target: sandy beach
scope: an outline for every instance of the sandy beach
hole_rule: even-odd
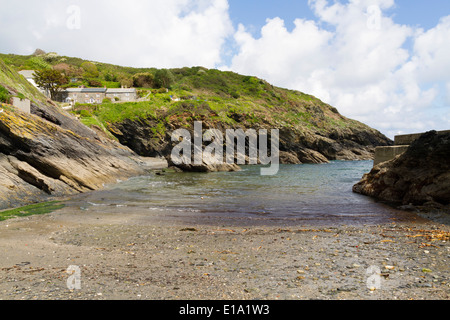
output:
[[[275,226],[249,225],[225,221],[191,222],[144,218],[139,213],[119,215],[90,215],[64,209],[46,215],[18,218],[0,222],[0,300],[56,300],[60,299],[93,300],[179,300],[249,300],[253,299],[306,300],[310,299],[337,300],[343,299],[370,300],[412,299],[419,300],[446,300],[450,298],[450,224],[418,218],[408,222],[394,221],[388,224],[368,226],[309,226],[305,225]],[[77,278],[68,272],[70,265],[78,268]]]

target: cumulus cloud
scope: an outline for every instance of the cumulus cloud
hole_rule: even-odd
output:
[[[198,65],[213,67],[221,62],[223,44],[226,38],[233,33],[233,28],[228,12],[228,2],[224,0],[207,1],[203,0],[154,0],[150,1],[134,0],[125,1],[115,0],[98,0],[94,1],[82,0],[75,1],[59,0],[25,1],[2,1],[2,9],[0,16],[3,25],[9,27],[0,29],[0,38],[7,48],[15,53],[30,54],[38,47],[50,51],[101,61],[139,67],[176,67]]]
[[[320,54],[322,50],[326,49],[326,45],[332,35],[329,32],[319,29],[313,21],[306,21],[298,19],[294,23],[296,28],[291,32],[287,31],[283,21],[279,18],[267,20],[267,24],[261,30],[262,37],[259,39],[255,39],[246,31],[244,26],[240,25],[235,35],[236,42],[240,48],[240,53],[233,58],[232,63],[233,69],[242,70],[252,74],[267,75],[271,80],[284,85],[292,84],[293,74],[309,74],[315,71],[315,66],[325,64],[326,54]]]
[[[241,73],[257,75],[277,85],[291,88],[310,93],[335,106],[346,116],[360,120],[382,131],[392,137],[398,133],[433,129],[442,124],[439,114],[430,111],[436,99],[441,93],[435,82],[449,81],[450,57],[450,17],[443,18],[435,28],[426,31],[395,23],[391,17],[386,16],[384,12],[395,5],[394,0],[353,0],[345,3],[323,0],[310,0],[309,5],[317,17],[317,21],[296,20],[294,30],[288,31],[284,26],[284,21],[278,18],[268,20],[261,33],[261,37],[255,39],[242,24],[234,35],[240,49],[231,63],[231,69]],[[412,41],[413,49],[406,46],[408,41]]]
[[[442,18],[437,26],[427,31],[419,30],[415,38],[413,63],[416,64],[418,75],[423,82],[445,81],[449,81],[450,59],[450,45],[449,41],[450,37],[450,16]]]
[[[243,24],[232,26],[228,0],[131,0],[127,1],[115,0],[30,0],[12,1],[0,0],[2,9],[0,13],[0,53],[30,54],[37,48],[66,55],[127,66],[144,67],[163,67],[204,66],[210,68],[218,67],[244,74],[256,75],[276,85],[309,93],[338,108],[344,115],[364,122],[392,137],[397,133],[421,131],[432,129],[448,129],[450,97],[450,16],[443,17],[435,27],[427,30],[399,24],[387,13],[396,6],[395,0],[309,0],[308,4],[316,16],[315,20],[295,19],[293,28],[288,29],[281,18],[268,19],[258,37]]]

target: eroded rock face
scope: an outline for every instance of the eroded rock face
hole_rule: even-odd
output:
[[[48,195],[59,196],[99,189],[108,183],[113,183],[118,180],[145,173],[150,169],[151,165],[128,148],[123,146],[116,142],[100,135],[80,123],[74,118],[50,104],[46,105],[38,105],[34,104],[32,109],[33,115],[5,109],[0,115],[0,209],[40,201]]]
[[[438,134],[434,130],[424,134],[411,145],[406,152],[390,161],[384,162],[374,167],[371,172],[365,175],[360,182],[353,187],[354,192],[370,196],[385,201],[406,205],[422,205],[428,203],[438,203],[444,205],[450,205],[450,134]]]
[[[373,159],[375,147],[392,145],[392,141],[377,131],[369,128],[363,129],[352,128],[334,129],[324,134],[296,128],[286,128],[279,129],[280,164],[294,164],[309,163],[313,164],[326,163],[331,160],[369,160]],[[122,122],[111,124],[110,130],[122,144],[127,146],[137,153],[143,156],[158,156],[165,157],[169,162],[171,152],[176,143],[171,141],[171,134],[174,130],[184,127],[192,132],[192,124],[186,123],[165,123],[164,135],[156,136],[152,130],[159,123],[155,120],[126,120]],[[263,124],[251,124],[241,123],[232,127],[219,123],[214,123],[204,118],[203,123],[205,128],[215,128],[221,131],[225,137],[225,129],[241,129],[246,131],[250,128],[257,130],[264,129],[268,130],[275,129]],[[181,169],[192,169],[189,165]],[[226,147],[224,143],[224,151]]]

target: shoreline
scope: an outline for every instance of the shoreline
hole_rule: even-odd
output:
[[[66,208],[48,214],[0,221],[0,299],[11,300],[250,300],[308,300],[312,299],[329,300],[351,299],[356,300],[448,300],[450,296],[450,225],[420,218],[412,221],[398,221],[377,225],[320,225],[296,224],[272,226],[218,223],[184,222],[156,217],[150,220],[136,212],[132,214],[87,216]],[[81,290],[68,290],[68,267],[74,265],[80,268]],[[380,288],[373,290],[368,289],[368,282],[379,278]],[[378,269],[382,274],[372,272]]]

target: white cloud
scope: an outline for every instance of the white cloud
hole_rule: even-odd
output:
[[[132,0],[126,1],[112,0],[80,1],[54,0],[28,1],[12,1],[2,4],[1,25],[9,27],[0,30],[0,37],[7,48],[15,53],[30,54],[38,47],[50,51],[106,62],[115,63],[128,66],[151,67],[174,67],[198,65],[213,67],[221,62],[222,54],[222,46],[226,38],[234,32],[229,16],[227,0],[206,1],[202,0],[154,0],[150,1]],[[80,28],[72,28],[76,11],[67,9],[71,6],[79,7]],[[19,29],[23,32],[13,32]],[[0,43],[0,51],[3,51]]]
[[[234,36],[240,48],[231,65],[231,69],[244,74],[255,74],[277,85],[295,89],[312,94],[335,106],[346,116],[360,120],[382,131],[391,137],[400,131],[407,132],[433,129],[441,120],[437,114],[429,111],[440,92],[436,81],[450,81],[450,42],[450,17],[443,18],[435,28],[425,31],[397,24],[383,12],[395,6],[394,0],[355,0],[345,3],[322,0],[309,0],[310,6],[318,18],[317,22],[301,20],[296,20],[294,31],[289,32],[284,27],[283,20],[277,18],[269,20],[263,28],[260,38],[255,38],[241,26]],[[414,50],[407,50],[405,43],[411,39],[414,44]]]
[[[385,13],[395,7],[395,0],[309,0],[309,4],[316,16],[316,20],[296,19],[292,30],[288,30],[281,18],[268,19],[258,38],[243,23],[234,29],[229,16],[228,0],[130,0],[125,2],[120,0],[46,0],[38,1],[30,0],[12,1],[0,0],[0,53],[30,54],[37,48],[66,55],[129,66],[144,67],[177,67],[201,65],[210,68],[219,66],[223,69],[258,76],[276,85],[310,93],[338,108],[344,115],[364,122],[380,130],[391,137],[398,132],[421,131],[448,126],[450,99],[450,16],[443,17],[434,28],[427,30],[398,24]],[[231,37],[238,51],[230,50]],[[79,7],[79,17],[76,10],[68,10],[72,6]],[[229,63],[223,62],[224,57],[230,58]],[[434,107],[440,100],[440,110]]]
[[[295,20],[295,27],[293,31],[289,32],[280,18],[267,19],[267,23],[261,30],[262,37],[259,39],[254,39],[249,32],[246,31],[244,26],[240,25],[235,35],[236,42],[240,48],[239,54],[234,57],[232,61],[232,65],[233,69],[245,71],[247,73],[260,75],[278,83],[289,85],[292,80],[293,74],[308,74],[315,71],[315,66],[325,64],[326,54],[319,54],[325,47],[331,36],[329,32],[320,29],[313,21]]]
[[[422,81],[449,81],[450,59],[450,16],[442,18],[437,26],[425,32],[421,30],[418,31],[418,34],[415,39],[414,49],[415,61],[417,63],[418,73]]]

